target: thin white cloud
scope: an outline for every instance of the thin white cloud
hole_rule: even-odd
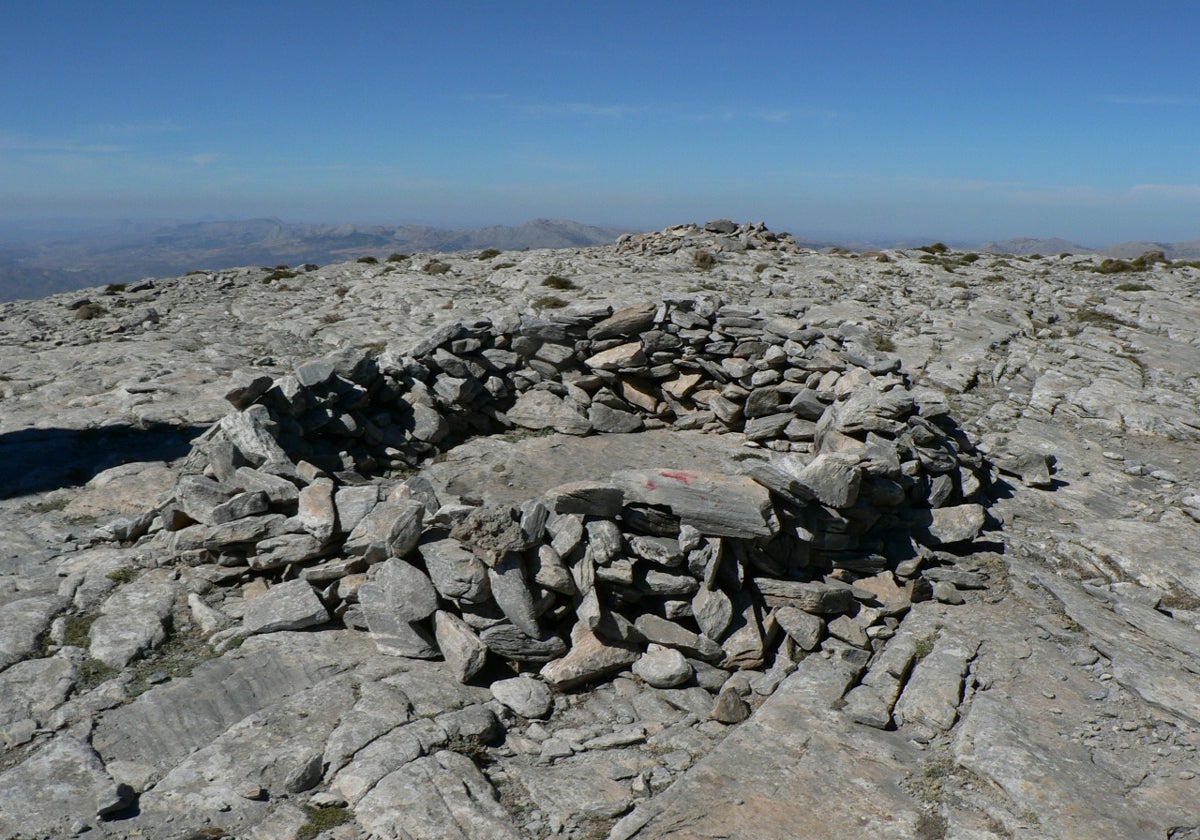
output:
[[[141,135],[183,132],[183,126],[171,120],[161,120],[152,122],[140,123],[102,123],[91,126],[91,130],[105,134],[130,135]]]
[[[191,155],[186,159],[190,162],[198,166],[205,166],[213,164],[222,158],[222,154],[217,152],[205,152]]]
[[[539,115],[566,115],[618,119],[646,112],[645,108],[634,106],[580,102],[561,102],[557,103],[538,103],[526,105],[523,109],[528,113]]]
[[[1107,95],[1101,99],[1110,104],[1119,105],[1142,106],[1193,106],[1200,105],[1200,98],[1193,96],[1163,95]]]
[[[1160,198],[1191,201],[1200,200],[1200,184],[1137,184],[1130,189],[1130,193],[1139,197]]]
[[[105,143],[86,143],[50,138],[33,138],[17,133],[0,130],[0,151],[83,154],[114,154],[128,151],[127,146]]]

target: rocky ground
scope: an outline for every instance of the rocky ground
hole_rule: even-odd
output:
[[[0,306],[0,837],[1200,838],[1200,268],[1153,259],[1106,264],[1098,256],[982,257],[940,249],[818,254],[758,226],[686,226],[624,239],[614,247],[411,257],[296,269],[234,269]],[[197,473],[195,440],[264,376],[281,382],[299,366],[349,347],[387,364],[423,351],[423,340],[440,326],[489,318],[493,323],[539,323],[668,300],[707,300],[718,336],[771,320],[781,345],[811,360],[832,348],[859,360],[808,385],[832,410],[875,381],[880,393],[910,388],[922,417],[954,418],[960,477],[946,493],[987,504],[989,522],[974,538],[920,546],[923,570],[914,565],[855,571],[834,565],[822,585],[854,592],[842,616],[750,575],[760,607],[761,653],[676,632],[710,608],[658,594],[645,648],[577,686],[551,667],[493,657],[464,683],[462,656],[431,660],[386,654],[369,620],[366,581],[386,590],[382,572],[360,575],[353,533],[325,534],[320,558],[259,570],[251,556],[210,547],[188,548],[168,534],[249,522],[202,523],[213,507],[180,510],[180,475]],[[623,372],[637,368],[627,344],[588,346],[627,358],[594,362],[600,381],[544,389],[565,404],[593,402],[572,435],[510,432],[465,441],[399,472],[394,505],[429,483],[441,505],[426,515],[459,525],[472,505],[518,504],[571,479],[646,466],[738,476],[789,456],[801,463],[864,434],[817,435],[783,417],[769,440],[759,430],[777,415],[746,410],[750,379],[771,366],[725,372],[738,381],[693,406],[694,414],[650,408],[645,430],[617,435]],[[438,622],[479,622],[456,637],[466,645],[491,619],[474,616],[435,579]],[[354,485],[351,475],[294,477],[306,499]],[[548,548],[572,516],[562,494],[550,497]],[[654,546],[627,533],[616,537],[633,568]],[[590,608],[566,595],[550,610],[583,623]],[[310,509],[304,532],[254,537],[300,543],[322,526]],[[969,489],[968,464],[976,447],[987,459]],[[755,391],[793,381],[760,375]]]

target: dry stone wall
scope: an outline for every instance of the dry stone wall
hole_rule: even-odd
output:
[[[860,328],[826,331],[807,327],[801,314],[777,316],[703,297],[505,322],[479,321],[445,327],[406,353],[346,351],[303,364],[290,376],[237,381],[226,398],[238,409],[199,438],[171,500],[157,511],[112,525],[111,537],[157,543],[174,562],[208,566],[221,582],[263,578],[273,585],[250,603],[241,625],[215,635],[218,646],[245,635],[323,624],[332,619],[370,632],[382,651],[417,658],[443,658],[463,682],[477,678],[491,659],[537,668],[550,686],[569,689],[627,668],[661,688],[704,679],[705,668],[761,667],[781,644],[794,659],[818,647],[827,633],[866,651],[883,644],[912,602],[933,596],[951,602],[983,581],[966,572],[938,567],[938,549],[974,540],[985,525],[989,468],[948,415],[944,402],[912,390],[897,358],[879,351]],[[676,469],[663,463],[554,487],[518,506],[485,506],[442,497],[416,467],[469,437],[516,429],[581,435],[669,428],[741,435],[750,445],[741,475]]]

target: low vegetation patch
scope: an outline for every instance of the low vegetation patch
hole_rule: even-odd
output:
[[[701,270],[709,270],[716,264],[717,260],[714,254],[706,250],[697,250],[693,255],[692,260],[693,266]]]
[[[482,251],[477,255],[476,259],[483,261],[490,260],[498,256],[502,253],[499,249],[493,248],[489,248]]]
[[[1127,292],[1153,291],[1153,287],[1145,283],[1137,282],[1123,282],[1115,286],[1116,291]]]
[[[124,283],[114,283],[106,286],[104,292],[105,295],[115,295],[126,291],[128,285]]]
[[[111,571],[106,575],[107,579],[119,584],[129,583],[138,576],[139,570],[135,567],[124,567]]]
[[[568,302],[556,296],[545,296],[536,298],[530,302],[535,309],[559,309],[567,307]]]
[[[352,818],[351,812],[345,806],[319,807],[307,804],[303,806],[307,816],[307,821],[296,834],[297,840],[312,840],[322,832],[350,822]]]
[[[88,302],[78,307],[75,311],[74,318],[79,321],[91,320],[99,317],[107,313],[105,307],[95,303]]]
[[[945,244],[940,242],[936,242],[929,245],[921,246],[917,249],[930,254],[945,254],[949,249]]]
[[[358,258],[357,258],[356,262],[364,264],[378,264],[378,258],[371,256],[363,256]]]
[[[575,290],[579,288],[572,280],[555,275],[549,275],[542,281],[541,285],[550,288],[558,290]]]
[[[291,279],[297,277],[298,273],[289,269],[285,266],[282,268],[276,268],[263,278],[262,282],[265,284],[284,279]]]
[[[79,694],[93,689],[117,675],[120,671],[99,660],[90,658],[85,660],[78,666],[77,673],[76,689]]]
[[[407,254],[398,253],[393,253],[386,258],[386,262],[391,263],[395,263],[402,262],[410,258]]]
[[[427,274],[432,275],[439,275],[444,274],[450,271],[451,267],[448,263],[438,260],[431,260],[425,264],[422,270]]]
[[[164,644],[133,664],[133,678],[126,689],[130,697],[136,697],[158,684],[174,679],[190,676],[196,666],[218,655],[200,633],[172,633]]]

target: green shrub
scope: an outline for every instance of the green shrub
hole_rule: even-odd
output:
[[[431,260],[424,265],[423,270],[426,274],[433,275],[440,275],[448,272],[452,269],[449,264],[439,260]]]
[[[297,277],[298,273],[285,267],[283,268],[277,268],[272,271],[261,281],[265,284],[273,282],[277,280],[286,279],[291,279]]]
[[[535,309],[559,309],[567,307],[568,302],[556,296],[547,296],[534,299],[531,303]]]
[[[363,256],[358,258],[357,258],[356,262],[364,264],[378,264],[378,258],[371,256]]]
[[[716,264],[717,260],[714,254],[706,250],[697,250],[693,255],[692,260],[693,266],[701,270],[709,270]]]
[[[106,286],[104,292],[105,295],[114,295],[120,293],[125,292],[127,288],[127,284],[123,283],[114,283]]]
[[[929,245],[921,246],[917,249],[930,254],[943,254],[949,249],[944,243],[936,242]]]
[[[395,263],[404,261],[408,259],[408,255],[400,253],[393,253],[387,257],[386,262],[391,263]]]
[[[1116,291],[1127,292],[1153,291],[1153,287],[1147,284],[1138,282],[1123,282],[1115,286]]]
[[[489,248],[480,252],[480,254],[475,258],[482,261],[491,260],[502,253],[499,249]]]

